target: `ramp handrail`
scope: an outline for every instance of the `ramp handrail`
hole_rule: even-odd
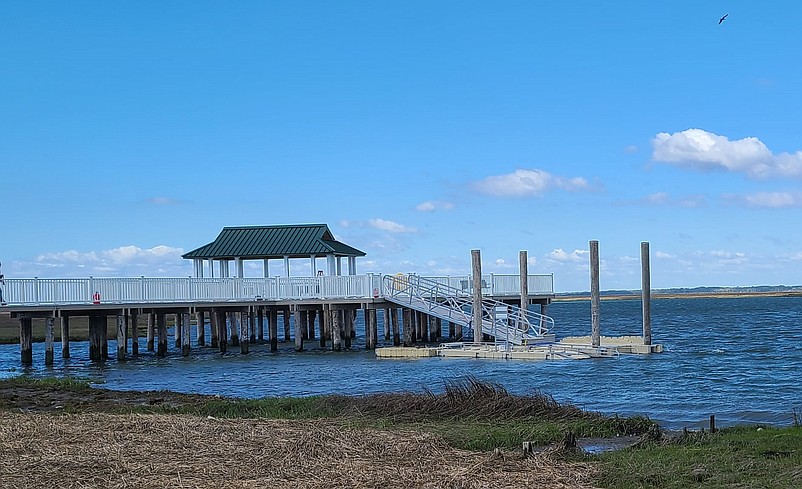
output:
[[[385,298],[414,309],[423,311],[446,320],[459,322],[468,327],[472,327],[473,309],[473,296],[463,290],[412,274],[384,275],[382,283]],[[482,332],[493,336],[497,342],[507,342],[515,344],[524,344],[526,340],[540,338],[549,333],[554,325],[553,318],[498,301],[484,297],[481,302]]]

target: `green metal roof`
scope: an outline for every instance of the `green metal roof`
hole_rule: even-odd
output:
[[[281,258],[285,256],[296,258],[333,254],[337,256],[365,256],[364,252],[335,240],[326,224],[307,224],[299,225],[255,226],[225,227],[214,241],[182,255],[186,259],[232,259],[236,257],[248,259]]]

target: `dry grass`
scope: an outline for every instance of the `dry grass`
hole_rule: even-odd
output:
[[[598,471],[589,463],[565,461],[546,454],[528,458],[509,452],[480,453],[451,448],[438,436],[412,431],[402,432],[347,428],[335,423],[318,420],[273,420],[204,418],[184,415],[135,414],[119,415],[96,413],[60,415],[0,413],[0,480],[5,488],[59,487],[64,488],[121,488],[212,487],[216,488],[283,487],[306,488],[361,487],[409,487],[504,488],[537,487],[561,488],[590,487]]]

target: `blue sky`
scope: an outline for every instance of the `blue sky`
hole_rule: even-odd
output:
[[[652,286],[799,284],[802,265],[802,90],[800,2],[695,1],[651,2],[633,1],[496,2],[298,2],[4,2],[0,7],[0,256],[6,276],[187,276],[192,270],[179,254],[209,242],[226,225],[328,223],[337,238],[367,252],[359,271],[458,274],[470,271],[470,249],[481,249],[484,273],[517,273],[518,250],[528,250],[531,273],[554,273],[557,291],[588,290],[588,240],[600,240],[602,289],[640,287],[639,242],[651,242]],[[257,263],[246,273],[260,274]]]

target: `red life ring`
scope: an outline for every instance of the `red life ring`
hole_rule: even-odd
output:
[[[100,297],[101,297],[99,292],[95,292],[92,296],[93,305],[94,304],[100,304]]]

